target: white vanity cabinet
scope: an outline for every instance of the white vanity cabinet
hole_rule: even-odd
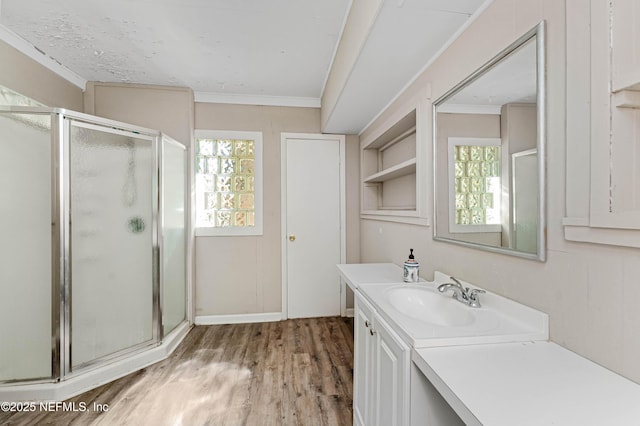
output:
[[[356,293],[355,314],[355,329],[354,395],[354,424],[362,426],[400,426],[409,424],[409,391],[410,353],[409,348],[391,329],[368,302],[360,295]]]
[[[371,423],[371,397],[373,392],[372,379],[371,381],[372,372],[373,344],[375,339],[369,334],[373,327],[373,316],[374,312],[369,305],[356,294],[354,317],[354,362],[353,397],[354,425],[359,426],[367,425]]]

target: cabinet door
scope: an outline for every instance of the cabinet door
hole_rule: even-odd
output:
[[[375,412],[376,426],[401,426],[409,424],[409,382],[410,353],[408,346],[376,315],[375,330],[376,341],[375,345],[374,368],[375,391],[373,406]]]
[[[373,370],[373,344],[375,341],[371,334],[373,327],[373,309],[361,297],[357,296],[355,306],[354,345],[354,366],[353,401],[354,425],[358,426],[373,425],[371,409],[373,384],[372,376]]]

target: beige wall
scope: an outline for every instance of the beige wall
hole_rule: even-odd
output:
[[[509,155],[523,151],[536,148],[537,138],[537,108],[535,104],[504,104],[501,109],[501,117],[500,130],[503,140],[503,146],[508,146],[507,154]]]
[[[83,112],[83,93],[82,89],[69,82],[25,55],[0,40],[0,85],[7,87],[12,90],[51,107],[58,107]]]
[[[196,292],[195,297],[197,316],[236,314],[270,313],[281,312],[282,288],[281,265],[281,133],[320,133],[320,110],[315,108],[297,108],[195,103],[195,129],[253,131],[263,132],[264,232],[261,236],[224,237],[196,237]],[[351,262],[359,260],[358,215],[358,137],[347,137],[347,207],[350,212],[347,221],[347,255]]]
[[[547,261],[543,263],[432,241],[432,228],[368,220],[361,220],[361,249],[363,262],[390,261],[399,264],[404,261],[407,247],[413,247],[421,266],[421,276],[432,280],[434,270],[440,270],[546,312],[550,315],[551,339],[568,348],[640,383],[640,309],[636,308],[640,295],[640,250],[601,245],[574,243],[564,240],[561,220],[565,215],[565,139],[566,135],[565,84],[565,3],[557,0],[495,0],[486,10],[436,62],[377,120],[367,132],[404,107],[430,82],[434,100],[543,19],[547,20],[547,160],[547,238]],[[432,209],[432,181],[426,196]],[[426,164],[432,164],[431,151],[427,150]],[[569,81],[577,76],[566,76]]]
[[[188,88],[146,85],[88,82],[84,98],[85,112],[91,114],[136,125],[159,130],[186,145],[191,146],[194,118],[194,100],[192,90]]]

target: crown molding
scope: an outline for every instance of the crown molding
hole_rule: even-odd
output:
[[[449,104],[445,103],[437,106],[437,112],[442,113],[476,114],[482,114],[501,115],[501,105],[483,105],[461,104]]]
[[[208,103],[238,104],[245,105],[276,106],[295,107],[320,108],[320,98],[302,97],[288,97],[260,95],[228,94],[213,92],[195,92],[195,102]]]

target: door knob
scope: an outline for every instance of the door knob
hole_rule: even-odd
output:
[[[295,235],[291,234],[290,236],[289,234],[289,240],[293,242],[293,240],[294,242],[296,238]]]

